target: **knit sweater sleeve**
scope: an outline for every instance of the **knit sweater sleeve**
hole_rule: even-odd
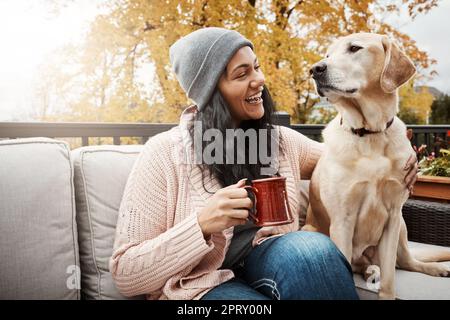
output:
[[[289,158],[293,158],[296,163],[298,163],[301,177],[302,180],[309,180],[311,177],[314,169],[324,149],[323,143],[319,143],[290,128],[284,127],[280,127],[283,141],[283,145]]]
[[[206,242],[197,220],[197,214],[186,214],[174,225],[178,183],[175,162],[171,156],[171,144],[167,134],[163,133],[150,139],[137,159],[129,176],[120,206],[113,253],[109,263],[109,268],[118,289],[124,296],[132,296],[142,294],[150,294],[161,289],[170,277],[196,265],[206,253],[212,250],[212,243]]]

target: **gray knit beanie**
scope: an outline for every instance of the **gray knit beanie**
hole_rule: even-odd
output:
[[[239,33],[237,31],[214,27],[210,27],[197,30],[178,40],[170,47],[170,60],[174,71],[179,82],[189,98],[195,102],[200,111],[202,110],[211,97],[219,79],[226,67],[229,61],[238,50],[244,46],[248,46],[253,49],[253,44]]]

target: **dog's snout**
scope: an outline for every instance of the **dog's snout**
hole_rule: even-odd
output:
[[[314,65],[313,66],[310,70],[310,74],[314,76],[314,77],[318,77],[322,76],[326,73],[327,67],[326,63],[321,62]]]

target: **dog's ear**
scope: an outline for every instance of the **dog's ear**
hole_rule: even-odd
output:
[[[399,87],[405,83],[415,74],[416,70],[414,65],[408,57],[398,48],[396,44],[391,41],[387,36],[383,35],[382,40],[383,47],[385,52],[385,58],[384,67],[380,79],[380,84],[383,91],[388,93],[392,93]]]

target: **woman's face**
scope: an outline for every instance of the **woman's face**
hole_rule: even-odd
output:
[[[246,46],[238,50],[229,62],[218,83],[218,88],[230,108],[230,112],[236,126],[243,120],[256,120],[262,118],[264,114],[263,101],[261,96],[265,79],[263,74],[260,69],[258,60],[250,47]]]

